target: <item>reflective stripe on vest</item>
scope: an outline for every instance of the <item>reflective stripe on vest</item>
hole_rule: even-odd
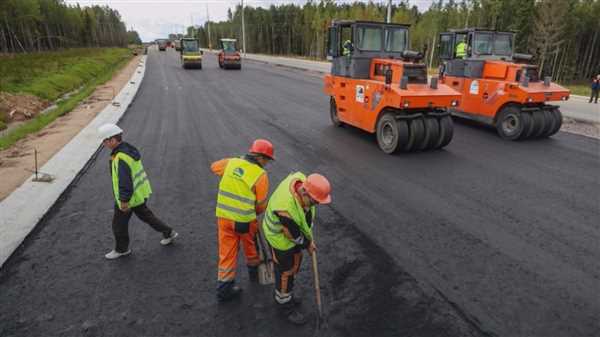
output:
[[[228,162],[219,185],[219,190],[217,198],[216,213],[217,217],[239,222],[249,222],[256,219],[256,197],[252,189],[260,177],[265,171],[258,165],[240,158],[231,158]]]
[[[130,156],[119,151],[114,157],[111,165],[112,171],[113,193],[117,204],[120,208],[121,204],[119,193],[119,177],[118,173],[119,161],[122,161],[129,166],[130,169],[133,187],[133,193],[128,203],[130,208],[138,206],[144,203],[146,199],[148,199],[152,193],[151,186],[149,182],[148,177],[143,167],[141,160],[135,160]]]
[[[284,234],[282,225],[279,218],[276,213],[278,211],[283,211],[288,213],[294,221],[298,224],[301,231],[308,239],[312,240],[312,229],[307,223],[304,209],[294,197],[291,191],[293,183],[297,180],[303,181],[307,179],[303,173],[296,172],[284,179],[273,193],[269,201],[262,224],[262,228],[266,238],[270,245],[276,249],[285,251],[297,246],[295,242],[291,240]],[[314,220],[316,207],[312,206],[311,211]]]

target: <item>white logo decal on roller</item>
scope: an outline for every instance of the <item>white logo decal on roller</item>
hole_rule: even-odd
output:
[[[362,103],[364,103],[365,90],[364,86],[357,85],[356,88],[356,101]]]
[[[478,95],[479,88],[479,84],[477,80],[475,80],[471,83],[470,88],[470,94],[474,95]]]

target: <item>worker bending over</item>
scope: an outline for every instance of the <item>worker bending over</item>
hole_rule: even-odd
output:
[[[258,282],[258,267],[260,260],[255,243],[255,236],[258,230],[257,215],[263,213],[266,207],[269,185],[267,174],[264,168],[269,161],[274,160],[274,150],[272,145],[268,140],[258,139],[251,146],[248,154],[241,158],[232,158],[219,160],[211,165],[211,170],[217,175],[221,177],[217,199],[216,212],[218,231],[219,260],[218,265],[218,277],[217,298],[221,301],[230,300],[240,294],[241,288],[235,284],[235,278],[237,263],[237,256],[240,240],[244,250],[250,281]]]
[[[330,194],[331,188],[327,179],[319,174],[312,174],[307,177],[301,172],[292,173],[280,183],[270,198],[262,224],[262,230],[273,251],[273,258],[275,266],[275,300],[282,314],[291,322],[295,324],[303,324],[307,322],[305,316],[299,309],[299,300],[293,296],[294,278],[300,267],[302,256],[302,249],[307,249],[309,254],[313,254],[316,248],[313,238],[312,230],[314,223],[316,204],[328,204],[331,200]]]

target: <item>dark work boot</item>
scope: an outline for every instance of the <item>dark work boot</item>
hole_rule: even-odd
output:
[[[232,300],[236,298],[241,294],[242,290],[239,286],[236,285],[232,282],[219,282],[219,286],[217,290],[217,299],[221,302]]]
[[[251,283],[257,283],[259,282],[258,273],[258,266],[248,266],[248,271],[249,279]]]

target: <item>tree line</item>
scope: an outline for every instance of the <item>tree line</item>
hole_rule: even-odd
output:
[[[130,37],[136,39],[137,34],[128,34],[126,27],[118,12],[106,6],[88,6],[84,7],[67,5],[63,0],[0,0],[0,53],[18,53],[53,50],[65,48],[80,47],[126,47]]]
[[[517,52],[533,54],[541,71],[559,81],[569,81],[587,79],[600,72],[600,0],[434,0],[429,9],[421,12],[407,0],[394,1],[392,22],[410,24],[411,50],[427,51],[426,62],[433,67],[438,65],[437,52],[438,34],[453,28],[476,27],[516,32],[515,48]],[[384,21],[387,13],[386,1],[373,2],[337,3],[332,0],[313,0],[301,5],[288,4],[264,8],[244,7],[244,14],[247,52],[283,55],[295,55],[320,59],[325,59],[327,30],[332,19],[344,19]],[[220,22],[208,22],[202,26],[188,28],[188,35],[197,36],[203,46],[208,46],[208,29],[210,24],[211,44],[214,49],[221,37],[233,37],[241,41],[241,7],[239,6],[229,10],[227,20]]]

